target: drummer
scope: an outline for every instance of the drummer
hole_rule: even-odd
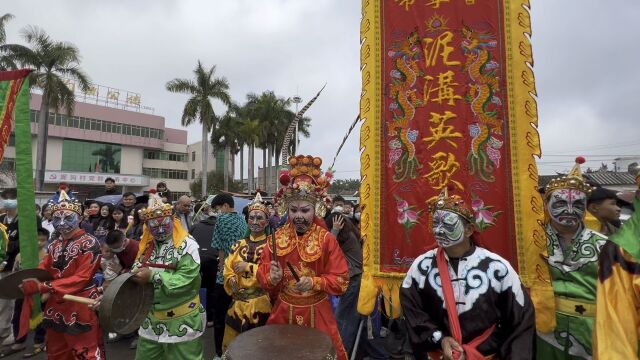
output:
[[[173,217],[173,206],[163,203],[153,188],[149,195],[149,206],[139,212],[141,219],[146,224],[141,239],[136,261],[133,266],[134,280],[139,283],[152,283],[154,288],[154,304],[139,330],[139,340],[137,346],[136,359],[197,360],[204,358],[201,337],[204,331],[206,320],[205,310],[199,303],[200,269],[199,246],[181,225],[179,220]]]
[[[346,360],[347,356],[340,337],[328,295],[341,295],[348,289],[349,279],[347,263],[336,239],[327,229],[322,218],[326,210],[324,200],[329,183],[330,174],[321,175],[320,166],[322,162],[321,158],[301,155],[289,158],[290,171],[279,176],[283,187],[276,198],[279,211],[283,214],[288,210],[288,222],[276,232],[275,249],[273,242],[268,241],[268,248],[263,251],[257,275],[260,285],[272,295],[277,298],[267,324],[292,324],[315,328],[329,335],[332,339],[340,360]]]
[[[98,299],[98,290],[92,280],[100,265],[101,251],[97,239],[78,227],[82,213],[82,205],[61,189],[57,202],[53,204],[53,226],[61,236],[51,243],[39,267],[49,272],[53,280],[42,282],[35,279],[24,280],[21,287],[25,297],[21,316],[19,339],[27,333],[33,295],[40,293],[45,304],[42,326],[46,329],[46,342],[47,356],[49,360],[62,360],[75,359],[92,360],[105,359],[103,336],[96,313],[85,305],[63,300],[65,293],[93,299]]]
[[[260,258],[268,240],[265,230],[268,225],[268,210],[258,191],[255,200],[248,206],[248,222],[250,234],[247,238],[240,240],[234,244],[224,264],[224,289],[233,299],[225,320],[225,329],[222,349],[223,353],[238,334],[265,324],[270,314],[271,306],[269,295],[261,288],[256,279],[256,275]]]

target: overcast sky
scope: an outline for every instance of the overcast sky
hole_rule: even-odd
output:
[[[360,2],[356,0],[111,0],[55,1],[4,1],[2,11],[14,14],[16,18],[8,24],[8,42],[21,42],[19,30],[29,24],[43,27],[54,39],[69,41],[77,45],[83,58],[82,66],[95,83],[141,93],[143,105],[155,107],[155,114],[164,116],[169,127],[180,127],[180,117],[186,96],[168,93],[164,86],[167,81],[177,77],[189,78],[199,58],[206,66],[217,65],[217,75],[228,78],[233,99],[243,101],[247,93],[272,90],[285,98],[299,93],[305,103],[326,82],[328,87],[307,114],[313,119],[311,138],[302,140],[301,151],[323,157],[326,164],[331,162],[340,141],[358,112],[360,90],[359,51]],[[532,0],[534,68],[537,81],[539,118],[543,157],[539,164],[541,173],[548,174],[568,169],[576,155],[587,156],[588,166],[598,167],[601,161],[609,162],[618,155],[640,155],[640,142],[637,107],[640,103],[640,48],[637,39],[640,29],[640,0],[619,0],[604,2],[597,0]],[[335,164],[338,178],[354,178],[359,176],[358,132],[356,128]],[[201,131],[198,125],[189,126],[189,142],[199,141]],[[216,109],[221,113],[225,108],[218,104]]]

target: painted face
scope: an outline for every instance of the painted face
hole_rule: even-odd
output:
[[[315,214],[315,209],[312,203],[307,201],[297,200],[299,201],[294,201],[289,204],[288,212],[288,216],[289,220],[293,225],[297,233],[302,234],[309,230],[313,222]]]
[[[52,216],[52,224],[55,229],[64,235],[69,233],[77,229],[79,225],[80,219],[80,215],[72,211],[68,210],[59,210],[54,212]]]
[[[172,236],[173,228],[173,222],[172,217],[168,216],[166,217],[151,219],[147,221],[147,226],[151,234],[156,240],[161,242],[166,240]]]
[[[554,191],[548,200],[547,209],[552,220],[560,225],[573,227],[578,225],[584,217],[586,208],[587,198],[585,193],[575,189],[560,189]]]
[[[248,218],[248,223],[250,231],[254,234],[258,234],[263,232],[268,224],[265,213],[258,210],[254,210],[249,213]]]
[[[459,215],[452,212],[442,210],[438,210],[434,213],[433,220],[433,225],[432,230],[438,245],[445,248],[453,246],[458,244],[464,240],[464,221]]]

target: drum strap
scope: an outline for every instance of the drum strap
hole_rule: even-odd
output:
[[[442,288],[448,316],[451,333],[456,342],[461,345],[468,360],[483,360],[485,358],[476,348],[488,338],[493,332],[496,327],[496,323],[487,329],[479,336],[467,344],[462,344],[462,334],[456,306],[456,301],[449,273],[448,266],[445,256],[445,252],[443,248],[437,249],[436,261],[442,285]],[[459,359],[463,355],[454,350],[454,359]]]

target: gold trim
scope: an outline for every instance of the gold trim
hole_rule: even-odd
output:
[[[596,304],[571,299],[563,297],[556,297],[555,299],[556,311],[572,316],[583,317],[595,317],[596,313]]]
[[[171,309],[160,311],[154,311],[153,314],[154,317],[160,320],[168,320],[175,319],[179,317],[183,316],[199,308],[200,304],[199,296],[197,296],[189,301],[181,305],[179,305]]]

